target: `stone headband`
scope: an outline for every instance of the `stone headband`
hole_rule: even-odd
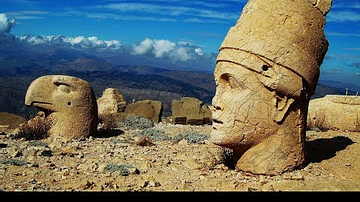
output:
[[[235,64],[247,69],[258,74],[264,76],[260,80],[265,86],[270,88],[278,92],[287,96],[296,98],[301,96],[301,92],[308,89],[309,85],[303,77],[296,72],[290,68],[283,65],[277,63],[270,59],[244,50],[227,47],[222,47],[218,55],[216,63],[221,62],[227,62]],[[271,73],[268,72],[269,69],[272,69]],[[290,81],[293,85],[289,85]]]

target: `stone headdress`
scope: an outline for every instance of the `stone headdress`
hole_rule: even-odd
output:
[[[221,46],[217,61],[228,61],[237,62],[236,56],[239,51],[257,55],[265,58],[293,72],[302,78],[307,94],[313,95],[319,76],[319,69],[327,51],[328,47],[328,42],[324,34],[325,16],[328,12],[331,6],[332,0],[249,0],[242,12],[241,16],[234,27],[231,27]]]

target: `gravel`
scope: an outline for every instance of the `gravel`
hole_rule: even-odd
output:
[[[165,191],[329,191],[360,191],[360,162],[357,157],[360,152],[360,133],[332,131],[323,132],[307,131],[307,152],[311,157],[305,165],[297,170],[277,176],[255,175],[235,170],[231,163],[231,152],[209,142],[208,138],[211,131],[211,126],[189,126],[166,124],[157,124],[149,129],[122,129],[124,133],[116,136],[102,137],[91,137],[80,140],[69,140],[58,136],[54,136],[39,140],[12,139],[9,134],[0,135],[0,142],[6,146],[0,147],[0,191]],[[153,146],[141,146],[136,144],[138,140],[145,137],[151,138]],[[318,144],[325,148],[317,148]]]

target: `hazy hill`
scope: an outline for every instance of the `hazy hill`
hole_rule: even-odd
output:
[[[319,81],[322,85],[327,86],[333,87],[341,91],[340,94],[345,94],[346,89],[348,89],[348,95],[355,95],[357,92],[360,93],[360,85],[350,84],[345,82],[341,82],[332,80],[322,80],[320,81]]]
[[[194,97],[201,99],[207,103],[211,103],[214,91],[209,90],[196,85],[196,83],[186,82],[185,79],[176,79],[172,78],[177,72],[164,69],[150,67],[128,66],[119,66],[112,64],[100,59],[82,57],[72,60],[65,59],[47,60],[43,62],[39,61],[35,63],[30,62],[27,64],[19,61],[18,65],[7,66],[9,71],[0,71],[0,111],[9,112],[21,115],[25,115],[29,112],[23,105],[26,91],[31,82],[39,76],[53,74],[61,74],[75,76],[83,79],[89,82],[93,88],[97,97],[101,96],[104,89],[110,87],[117,88],[124,96],[127,101],[150,99],[162,101],[164,105],[164,111],[165,115],[171,115],[171,103],[173,99],[180,99],[185,96]],[[196,80],[196,74],[189,74],[190,80]],[[168,75],[160,75],[165,72],[172,72]],[[206,87],[206,83],[200,86]]]
[[[318,83],[316,87],[316,89],[314,95],[312,95],[311,99],[314,99],[324,97],[324,96],[329,94],[336,95],[344,95],[345,93],[345,91],[339,88],[332,87],[325,85],[321,83]]]
[[[215,86],[213,74],[199,71],[170,70],[151,66],[118,65],[107,62],[103,59],[88,55],[75,51],[71,54],[61,50],[43,49],[40,53],[35,51],[27,50],[16,52],[7,52],[0,55],[0,111],[13,113],[25,116],[29,113],[29,109],[24,108],[24,100],[26,91],[31,82],[38,77],[43,75],[60,74],[75,76],[88,81],[92,86],[98,99],[101,96],[104,89],[110,87],[117,88],[124,96],[128,103],[134,100],[143,100],[148,99],[161,101],[164,106],[164,112],[165,116],[171,115],[171,102],[175,99],[180,99],[185,96],[195,97],[210,105],[215,92]],[[327,94],[344,94],[344,90],[331,87],[319,83],[313,98],[322,97]],[[4,47],[0,48],[1,51]]]

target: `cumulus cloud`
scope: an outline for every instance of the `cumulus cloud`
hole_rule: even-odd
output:
[[[116,40],[101,40],[99,39],[95,36],[88,37],[80,36],[75,37],[55,36],[51,36],[53,35],[47,36],[46,36],[25,35],[18,38],[22,41],[32,44],[37,45],[43,44],[69,47],[81,49],[85,49],[106,50],[119,50],[122,46],[120,41]]]
[[[132,53],[135,55],[140,55],[151,54],[155,57],[158,58],[162,58],[175,49],[176,45],[175,43],[168,40],[154,40],[147,38],[146,38],[139,44],[133,44],[133,48]]]
[[[203,54],[202,49],[201,48],[197,48],[193,50],[199,55],[202,56]]]
[[[7,17],[5,14],[1,13],[0,14],[0,34],[6,33],[10,33],[11,28],[15,26],[16,24],[16,20],[12,17]]]
[[[185,49],[187,48],[181,47],[178,48],[171,53],[170,56],[173,62],[175,62],[179,61],[183,62],[187,61],[191,59],[191,57],[188,52],[189,51]]]
[[[167,40],[162,39],[160,40],[146,38],[138,44],[132,44],[132,55],[144,55],[151,56],[156,58],[160,58],[169,59],[169,61],[173,63],[178,62],[185,62],[197,59],[199,56],[203,56],[204,54],[201,48],[188,42],[184,42],[182,41],[178,42],[174,42]]]
[[[87,37],[83,36],[72,37],[57,35],[50,35],[46,36],[32,35],[15,36],[10,33],[12,28],[17,24],[15,18],[7,16],[6,14],[0,13],[0,43],[6,48],[2,51],[13,49],[15,50],[18,48],[37,51],[42,54],[41,50],[48,48],[60,48],[64,51],[74,49],[72,50],[81,51],[87,54],[95,54],[100,57],[103,56],[110,60],[118,64],[125,64],[163,66],[172,69],[192,68],[197,69],[210,69],[214,67],[216,57],[216,53],[204,53],[200,47],[189,42],[183,41],[176,42],[164,39],[154,39],[146,38],[142,41],[138,43],[124,45],[118,40],[104,40],[94,36]]]
[[[11,17],[8,17],[6,14],[0,13],[0,44],[11,43],[15,40],[15,36],[10,33],[11,29],[16,25],[16,21],[15,18]]]
[[[133,48],[132,53],[135,55],[143,55],[150,51],[152,48],[154,43],[153,40],[146,38],[141,42],[141,43],[137,45],[135,44],[133,44]]]
[[[194,62],[199,59],[208,57],[203,52],[201,48],[188,42],[174,42],[163,39],[159,40],[146,38],[139,43],[135,43],[130,46],[123,46],[119,40],[102,40],[95,36],[86,37],[84,36],[70,37],[55,35],[46,36],[28,35],[17,37],[20,42],[24,42],[30,45],[48,45],[52,46],[73,48],[79,50],[113,51],[122,54],[136,56],[144,56],[149,58],[160,59],[175,64],[175,63]]]
[[[176,44],[173,42],[166,40],[154,40],[154,43],[153,48],[154,48],[153,52],[155,56],[155,57],[159,58],[163,58],[165,54],[169,53],[170,52],[175,49]]]

